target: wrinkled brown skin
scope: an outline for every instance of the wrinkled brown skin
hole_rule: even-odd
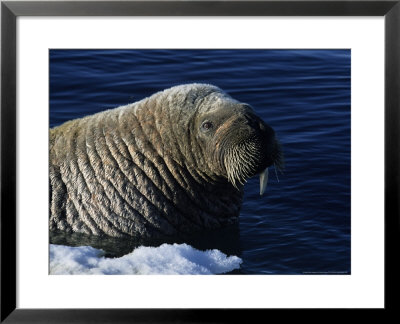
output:
[[[236,189],[227,179],[227,171],[218,156],[225,141],[242,130],[238,125],[244,112],[248,112],[251,108],[236,101],[216,87],[208,85],[192,84],[168,89],[136,103],[67,122],[50,130],[50,230],[54,230],[120,237],[127,235],[139,238],[156,238],[167,235],[172,236],[208,228],[217,228],[237,222],[241,205],[243,192],[241,184]],[[206,116],[215,118],[215,135],[205,134],[200,130],[201,124]]]

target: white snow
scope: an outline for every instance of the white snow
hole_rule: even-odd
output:
[[[50,244],[50,274],[58,275],[75,274],[106,274],[110,275],[133,274],[217,274],[229,272],[240,267],[242,260],[236,256],[227,256],[218,249],[202,251],[196,249],[186,244],[164,244],[158,247],[139,247],[130,253],[118,258],[108,258],[104,257],[104,251],[88,246],[74,247]]]

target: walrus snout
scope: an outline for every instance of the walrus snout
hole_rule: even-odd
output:
[[[219,152],[218,156],[222,157],[223,163],[228,181],[238,188],[238,185],[243,184],[250,178],[256,175],[265,175],[261,182],[264,189],[259,192],[265,190],[266,182],[267,178],[265,177],[266,171],[270,166],[275,165],[281,169],[282,163],[282,156],[281,149],[274,130],[251,110],[247,106],[242,106],[240,112],[236,112],[232,117],[228,118],[220,127],[221,130],[216,142],[223,143],[223,152]],[[215,146],[220,148],[220,145]],[[229,131],[222,132],[229,129]]]
[[[281,170],[283,169],[283,156],[280,144],[272,127],[271,127],[258,117],[255,117],[250,123],[253,127],[255,132],[258,134],[255,136],[260,138],[261,146],[259,150],[261,151],[258,166],[255,170],[251,176],[259,175],[260,179],[260,196],[264,193],[266,189],[268,181],[268,168],[273,165],[276,169]]]

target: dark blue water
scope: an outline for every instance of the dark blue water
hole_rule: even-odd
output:
[[[350,273],[350,116],[351,50],[50,50],[50,128],[65,121],[136,101],[163,89],[183,83],[202,82],[217,85],[238,100],[250,104],[261,117],[274,128],[281,141],[285,156],[285,174],[278,174],[279,183],[271,168],[267,192],[260,198],[258,179],[253,178],[246,185],[237,238],[221,237],[214,247],[224,250],[224,246],[234,246],[234,252],[244,260],[239,273],[256,274]]]

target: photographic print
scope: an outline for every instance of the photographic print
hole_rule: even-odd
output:
[[[96,274],[101,275],[140,274],[280,274],[351,274],[351,268],[351,51],[347,49],[64,49],[49,49],[49,56],[49,129],[49,194],[50,274]]]

